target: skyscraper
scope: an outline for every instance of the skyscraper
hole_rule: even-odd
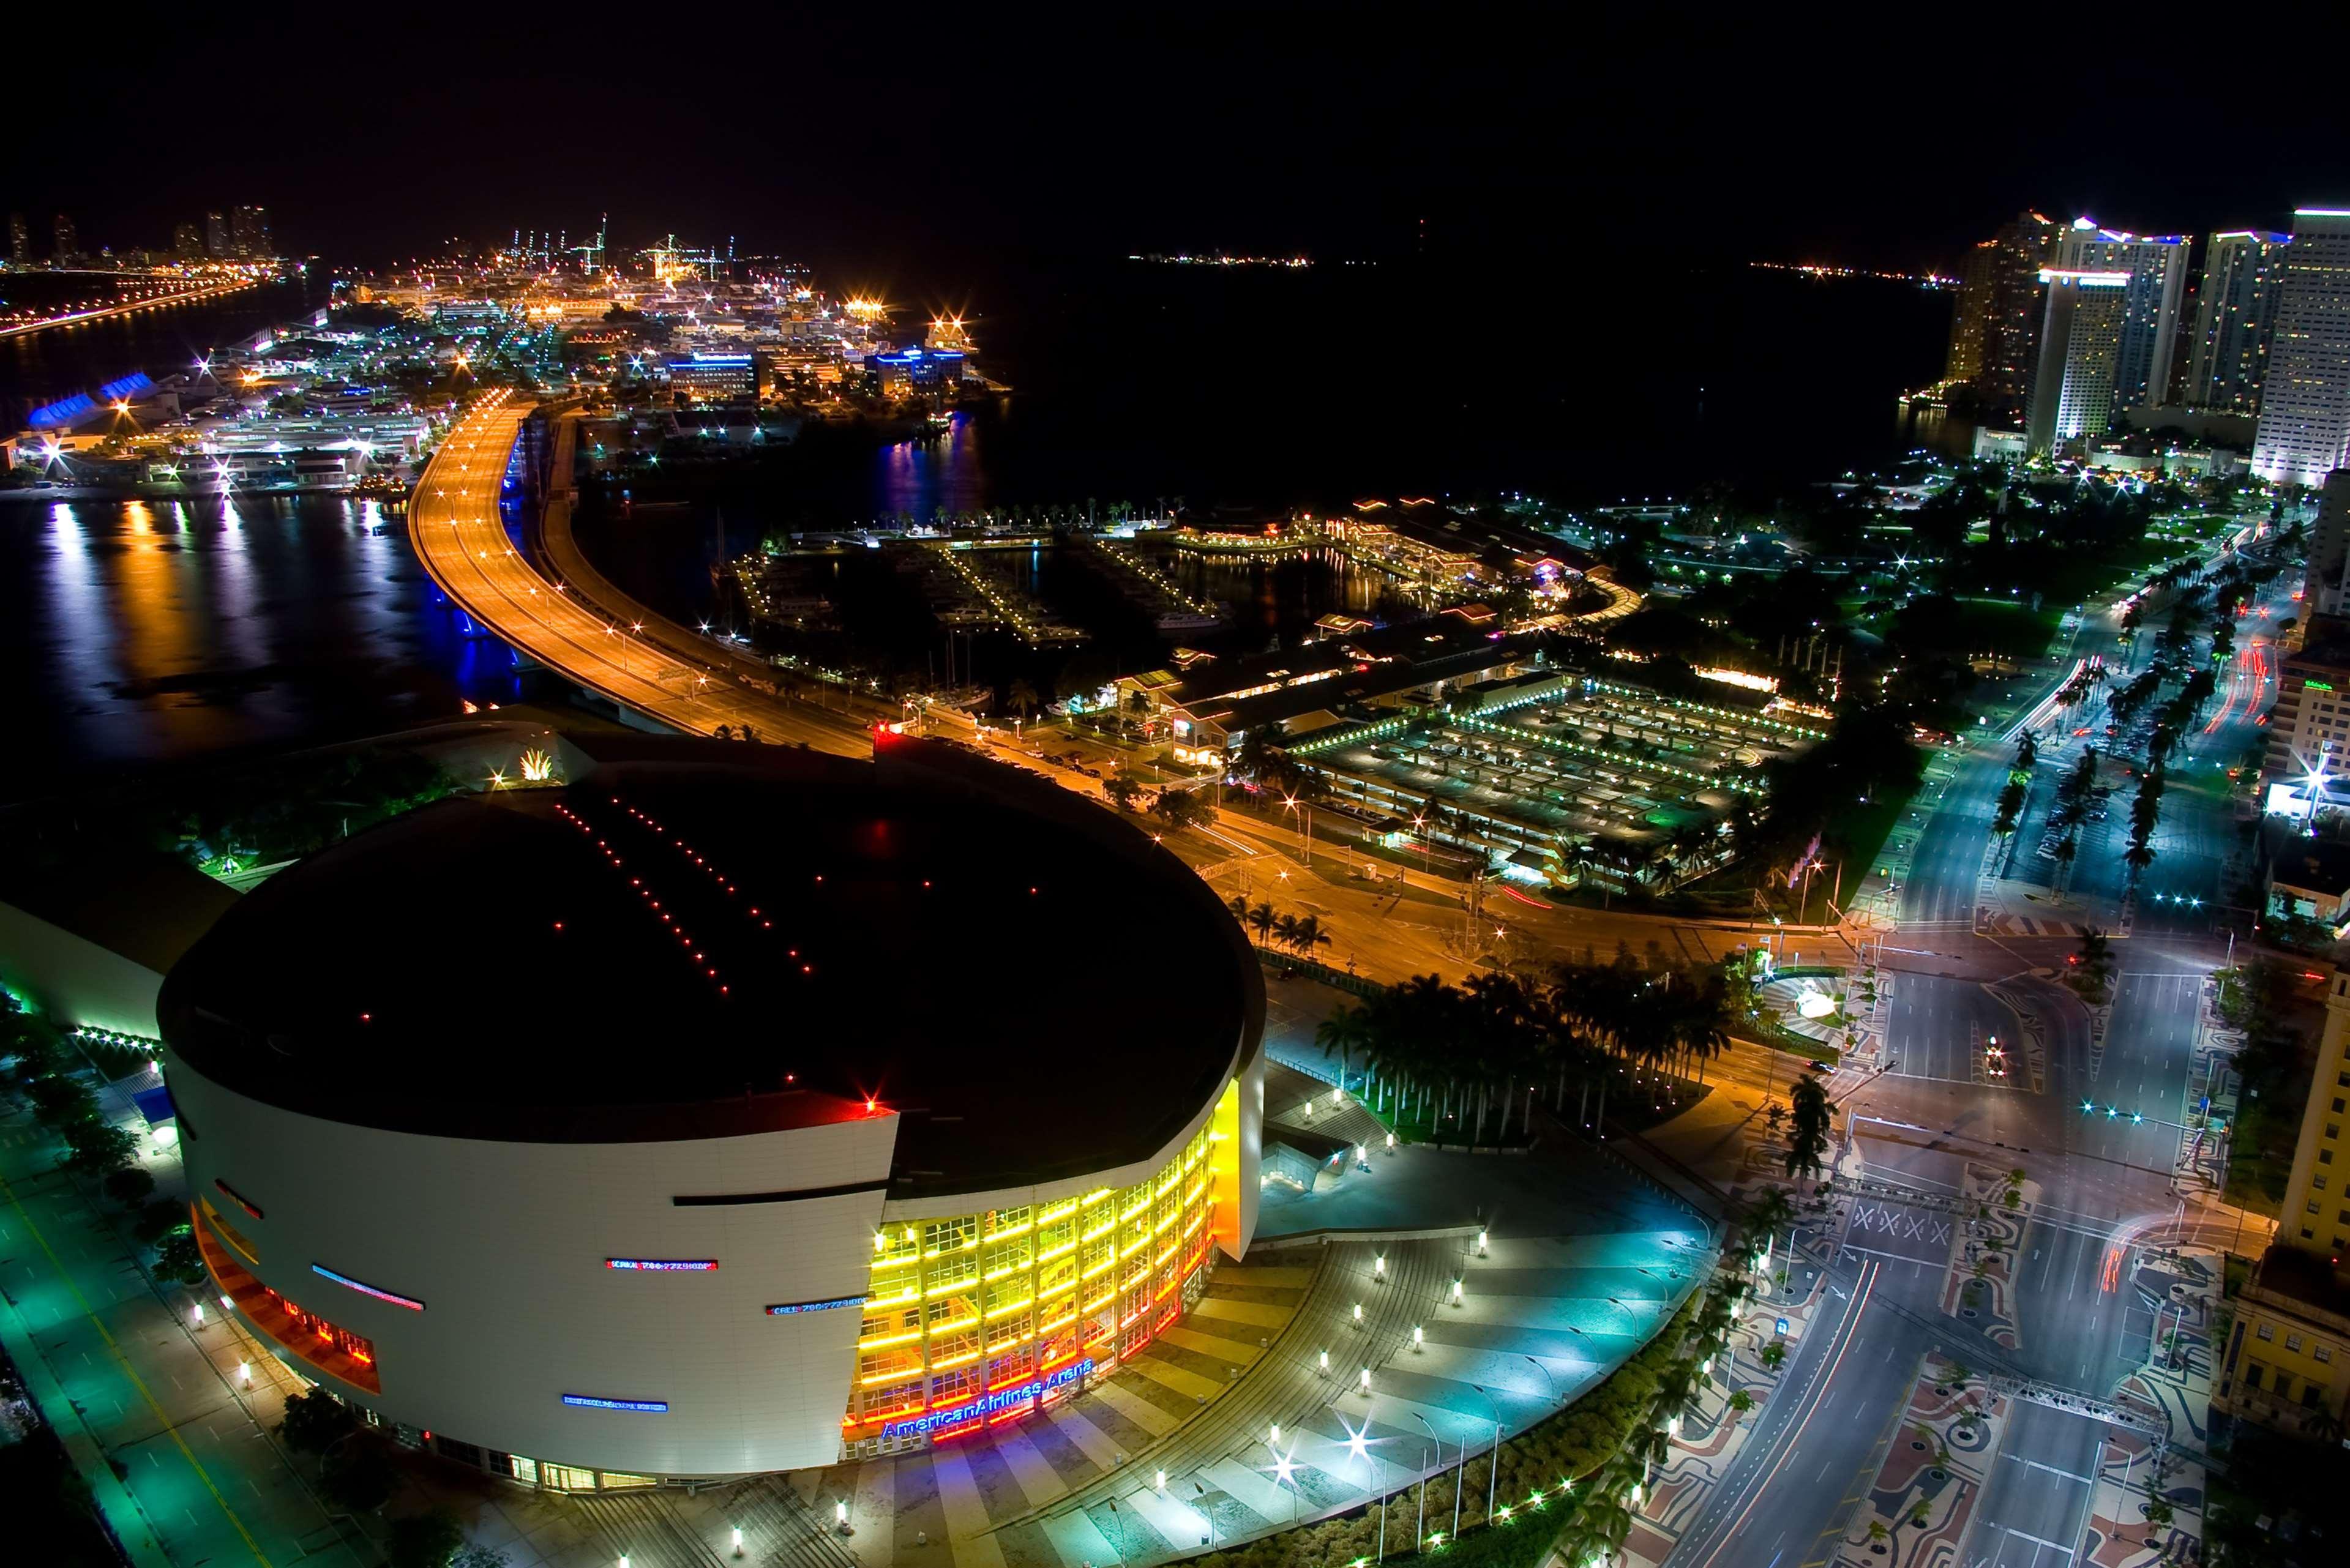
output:
[[[201,234],[196,224],[183,221],[174,224],[172,247],[174,257],[181,260],[192,260],[199,258],[203,253]]]
[[[2184,400],[2189,406],[2244,413],[2257,413],[2265,373],[2285,251],[2291,235],[2247,231],[2212,234],[2208,245],[2189,363]]]
[[[265,207],[240,205],[232,210],[232,244],[236,254],[242,257],[265,257],[274,254]]]
[[[2297,209],[2292,244],[2287,245],[2253,454],[2253,468],[2263,479],[2303,485],[2319,485],[2332,470],[2350,464],[2350,209]]]
[[[2344,1190],[2343,1136],[2350,1116],[2350,975],[2338,970],[2331,977],[2324,1025],[2274,1240],[2241,1291],[2234,1319],[2216,1367],[2210,1408],[2223,1421],[2247,1421],[2329,1444],[2337,1440],[2350,1397],[2350,1193]]]
[[[57,265],[67,265],[79,256],[78,233],[72,220],[60,213],[53,218],[53,260]]]
[[[22,213],[11,212],[8,218],[11,265],[21,267],[30,265],[32,258],[28,227]]]
[[[223,213],[218,211],[208,211],[205,215],[205,247],[207,254],[214,258],[224,258],[231,254],[231,244],[228,226]]]
[[[2059,225],[2039,213],[2025,211],[1974,248],[1964,264],[1947,368],[1948,379],[1967,384],[1987,412],[2012,417],[2022,412],[2031,391],[2035,345],[2042,315],[2039,273],[2053,262]]]
[[[2113,387],[2114,408],[2159,405],[2168,400],[2181,299],[2184,292],[2189,255],[2187,235],[2143,236],[2103,229],[2085,215],[2063,231],[2057,248],[2056,270],[2081,273],[2123,273],[2127,278]]]
[[[2037,275],[2047,289],[2037,362],[2027,417],[2027,444],[2033,452],[2052,451],[2063,442],[2098,436],[2110,427],[2118,399],[2118,373],[2126,340],[2133,275],[2127,272],[2046,269]]]

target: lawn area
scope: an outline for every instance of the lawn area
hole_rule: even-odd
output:
[[[1960,599],[1969,637],[1973,645],[2012,663],[2043,658],[2075,596],[2063,597],[2044,591],[2040,607],[2034,610],[2028,599],[1967,597]]]

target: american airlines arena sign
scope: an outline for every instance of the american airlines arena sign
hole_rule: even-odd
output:
[[[887,1425],[882,1434],[884,1440],[926,1436],[933,1430],[1002,1413],[1033,1398],[1062,1387],[1088,1375],[1095,1368],[1096,1361],[1088,1357],[1037,1379],[990,1392],[975,1400]]]

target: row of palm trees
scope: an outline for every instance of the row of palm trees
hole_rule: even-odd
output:
[[[1670,1092],[1670,1079],[1702,1075],[1705,1063],[1729,1046],[1729,1031],[1740,1015],[1739,988],[1724,966],[1646,965],[1622,947],[1612,962],[1561,962],[1542,981],[1503,971],[1482,971],[1458,988],[1432,974],[1418,976],[1357,1006],[1340,1008],[1320,1024],[1316,1043],[1338,1060],[1342,1084],[1359,1076],[1374,1108],[1399,1119],[1460,1126],[1482,1143],[1489,1119],[1498,1116],[1497,1137],[1507,1139],[1514,1114],[1523,1135],[1533,1098],[1547,1089],[1555,1114],[1561,1114],[1570,1081],[1579,1087],[1577,1125],[1592,1127],[1604,1122],[1607,1092],[1613,1081],[1627,1076],[1656,1096]],[[1596,1117],[1590,1115],[1594,1085],[1599,1093]]]
[[[1281,946],[1303,957],[1312,957],[1315,948],[1330,946],[1334,938],[1315,915],[1298,916],[1276,912],[1270,903],[1251,904],[1245,897],[1235,895],[1226,904],[1241,925],[1255,933],[1260,947]]]
[[[1656,1470],[1670,1459],[1674,1417],[1682,1414],[1711,1378],[1709,1366],[1728,1347],[1736,1303],[1752,1293],[1752,1285],[1732,1274],[1719,1277],[1700,1302],[1679,1353],[1660,1371],[1652,1397],[1626,1442],[1576,1485],[1573,1511],[1552,1542],[1552,1551],[1566,1563],[1617,1562],[1636,1522]],[[1733,1417],[1752,1407],[1752,1397],[1741,1391],[1731,1397]]]

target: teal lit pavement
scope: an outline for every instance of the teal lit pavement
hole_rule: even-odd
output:
[[[172,1288],[173,1305],[158,1299],[129,1248],[99,1209],[54,1167],[54,1147],[46,1133],[21,1113],[0,1122],[0,1284],[5,1293],[0,1336],[137,1568],[203,1564],[357,1568],[373,1557],[354,1553],[241,1396],[236,1366],[254,1354],[214,1309],[198,1327],[184,1314],[199,1295]],[[273,1412],[283,1371],[256,1365],[254,1376]]]

